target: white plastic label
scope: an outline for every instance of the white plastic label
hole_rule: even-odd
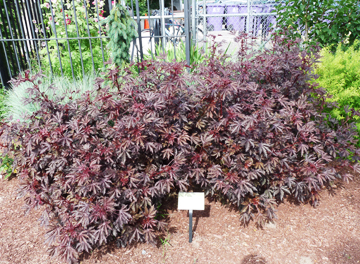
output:
[[[203,192],[179,192],[178,197],[178,210],[204,210],[205,206],[204,201],[205,197]]]

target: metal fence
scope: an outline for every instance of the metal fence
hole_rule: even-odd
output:
[[[41,70],[52,73],[57,72],[64,76],[62,59],[64,59],[64,52],[68,49],[70,62],[72,58],[71,51],[71,44],[78,42],[78,48],[77,52],[81,54],[83,48],[82,44],[90,47],[90,56],[94,67],[93,41],[99,41],[102,52],[102,62],[105,62],[104,49],[102,38],[106,38],[103,33],[99,23],[99,34],[95,35],[91,34],[89,28],[93,28],[97,26],[95,22],[88,19],[92,18],[101,17],[108,14],[111,7],[111,1],[101,1],[102,6],[98,5],[99,0],[92,2],[79,0],[75,1],[57,0],[0,0],[0,75],[2,84],[7,86],[8,80],[15,76],[20,72],[26,69],[33,71]],[[78,23],[79,13],[84,13],[83,21],[85,21],[89,32],[80,32]],[[76,36],[69,35],[69,28],[75,26]],[[73,17],[66,16],[64,10],[71,10],[73,7]],[[76,10],[75,3],[80,8],[83,1],[83,11]],[[85,73],[82,55],[80,59],[82,66],[82,73]],[[74,75],[72,62],[70,66],[73,77]],[[63,31],[59,30],[62,26],[65,30]],[[53,60],[58,60],[58,64]],[[66,58],[63,62],[67,62]]]
[[[114,1],[108,0],[0,0],[0,76],[2,85],[8,86],[8,81],[25,69],[36,71],[41,70],[47,74],[67,76],[71,78],[81,77],[90,72],[96,72],[104,66],[109,57],[110,52],[107,47],[109,39],[106,33],[106,26],[102,22],[110,13]],[[146,1],[146,16],[136,15],[144,12],[144,5],[140,11],[139,0],[127,0],[129,12],[138,25],[138,37],[133,40],[129,53],[131,61],[139,61],[145,58],[152,58],[162,52],[173,54],[174,58],[180,58],[190,63],[190,44],[205,45],[209,35],[227,31],[243,31],[254,34],[262,41],[267,40],[271,24],[275,24],[274,3],[270,2],[236,2],[210,3],[205,0],[175,0],[167,1],[168,7],[165,7],[164,1],[160,0],[158,10],[151,10],[149,0]],[[231,36],[225,34],[224,38],[231,42]]]
[[[192,13],[193,21],[193,31],[197,33],[200,37],[196,37],[197,40],[205,40],[207,35],[210,34],[218,33],[218,31],[237,31],[250,33],[256,36],[261,36],[263,40],[268,37],[270,32],[274,27],[276,23],[276,14],[274,14],[276,3],[271,1],[265,1],[261,2],[257,1],[227,1],[215,3],[207,3],[206,0],[200,1],[194,5],[194,12]]]

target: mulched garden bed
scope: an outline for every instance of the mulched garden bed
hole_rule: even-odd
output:
[[[308,204],[300,205],[288,200],[278,206],[278,219],[273,223],[268,224],[262,229],[258,229],[253,222],[246,227],[241,226],[239,220],[239,212],[223,205],[218,201],[210,201],[206,199],[206,211],[194,211],[194,236],[192,245],[188,243],[188,212],[176,210],[176,199],[172,199],[163,210],[168,213],[169,233],[162,236],[162,240],[167,239],[168,243],[163,243],[159,240],[157,245],[143,244],[136,244],[126,248],[117,248],[116,243],[111,242],[81,259],[81,263],[207,263],[242,263],[298,263],[302,264],[329,263],[360,263],[360,178],[357,174],[355,179],[348,184],[336,183],[337,187],[330,190],[323,190],[320,205],[315,209]],[[0,264],[11,263],[64,263],[58,259],[49,257],[44,242],[45,229],[39,226],[40,211],[33,211],[25,217],[22,207],[25,199],[15,199],[18,182],[16,178],[9,181],[0,179]]]

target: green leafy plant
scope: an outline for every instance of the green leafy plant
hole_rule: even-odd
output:
[[[111,57],[114,63],[119,66],[122,66],[124,62],[130,62],[130,57],[129,50],[131,42],[137,35],[136,30],[137,26],[134,20],[130,16],[129,12],[124,6],[117,2],[111,11],[111,12],[104,22],[109,27],[107,32],[110,39],[108,46],[111,51]]]
[[[160,239],[163,250],[162,255],[165,264],[166,259],[165,255],[168,247],[171,246],[170,241],[170,234],[168,233],[166,237],[164,239],[160,238],[158,239]]]
[[[8,99],[7,92],[4,87],[0,85],[0,120],[3,120],[5,118],[7,110],[6,109],[6,103]]]
[[[161,209],[162,205],[160,202],[156,207],[156,211],[157,211],[155,218],[156,219],[162,219],[166,218],[167,214],[168,215],[165,210],[163,210]]]
[[[18,137],[15,137],[11,139],[11,141],[12,147],[8,148],[8,149],[3,145],[1,145],[1,154],[2,158],[0,160],[0,178],[4,177],[4,179],[8,179],[12,176],[16,176],[18,167],[14,162],[14,153],[22,147],[18,139]],[[3,123],[1,129],[0,127],[0,132],[1,142],[5,142],[4,138],[6,138],[6,132],[4,137],[4,133],[6,130],[2,129],[7,126]]]
[[[1,160],[0,170],[0,174],[4,175],[5,180],[6,179],[10,177],[12,175],[13,171],[12,164],[13,166],[13,160],[14,159],[10,158],[9,154],[6,154]],[[17,171],[15,170],[14,172],[16,173]]]
[[[330,0],[326,1],[320,0],[287,0],[283,1],[277,0],[278,4],[275,11],[278,15],[277,18],[277,25],[281,27],[285,27],[290,29],[290,34],[293,38],[302,37],[305,45],[313,45],[318,43],[323,47],[341,42],[346,45],[352,45],[356,39],[360,36],[360,0]]]
[[[109,59],[109,55],[105,48],[108,42],[105,32],[105,28],[102,22],[104,19],[104,0],[94,0],[92,7],[89,0],[70,1],[66,2],[61,0],[52,1],[48,0],[41,5],[44,15],[44,25],[37,21],[31,21],[35,24],[37,32],[44,36],[50,35],[50,41],[43,41],[39,43],[41,59],[41,68],[43,72],[49,74],[52,69],[53,74],[58,76],[63,75],[71,78],[72,74],[76,77],[81,77],[86,73],[99,71],[104,65],[103,63]],[[36,57],[32,65],[37,65]],[[87,39],[87,37],[100,37],[98,38]],[[78,38],[82,39],[66,39],[69,38]],[[71,63],[73,67],[73,73],[71,67]],[[104,47],[104,52],[101,51]],[[49,57],[47,52],[49,50]]]
[[[167,234],[169,235],[165,238],[164,239],[160,238],[161,243],[163,247],[171,246],[170,245],[169,241],[170,243],[170,234]]]
[[[9,157],[7,154],[6,156],[2,158],[0,168],[0,173],[5,176],[3,177],[6,179],[11,176],[12,172],[12,169],[13,159],[9,158]]]
[[[318,83],[320,87],[324,87],[332,97],[327,99],[328,102],[337,103],[338,107],[327,110],[331,115],[339,120],[345,120],[349,115],[349,108],[352,108],[356,110],[360,110],[360,50],[356,49],[360,42],[359,40],[356,40],[353,45],[344,51],[340,43],[336,48],[335,53],[332,53],[329,47],[322,49],[320,62],[315,65],[315,72],[318,76],[318,78],[312,81]],[[357,126],[357,130],[360,136],[360,117],[354,116]]]

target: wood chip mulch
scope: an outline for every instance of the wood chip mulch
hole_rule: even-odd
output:
[[[163,245],[159,240],[156,246],[148,244],[136,244],[126,248],[117,248],[115,243],[111,243],[96,250],[79,261],[84,264],[97,263],[192,263],[214,263],[218,264],[237,263],[241,264],[264,263],[274,264],[289,263],[309,264],[322,263],[348,264],[353,263],[360,263],[360,176],[356,175],[355,180],[347,184],[336,183],[337,187],[330,191],[325,189],[322,193],[322,199],[318,208],[313,208],[309,204],[301,205],[296,204],[291,201],[286,201],[278,206],[277,219],[274,223],[267,224],[263,229],[258,229],[253,222],[247,227],[241,226],[239,220],[239,212],[223,205],[219,202],[206,200],[206,211],[194,211],[194,235],[192,244],[188,244],[188,213],[184,211],[177,211],[175,203],[167,205],[169,232],[162,235],[162,239],[167,239],[168,243]],[[24,203],[23,198],[16,200],[17,179],[11,180],[0,180],[0,264],[27,263],[46,264],[65,263],[58,259],[49,257],[44,241],[45,229],[39,226],[40,209],[25,216],[22,207]]]

